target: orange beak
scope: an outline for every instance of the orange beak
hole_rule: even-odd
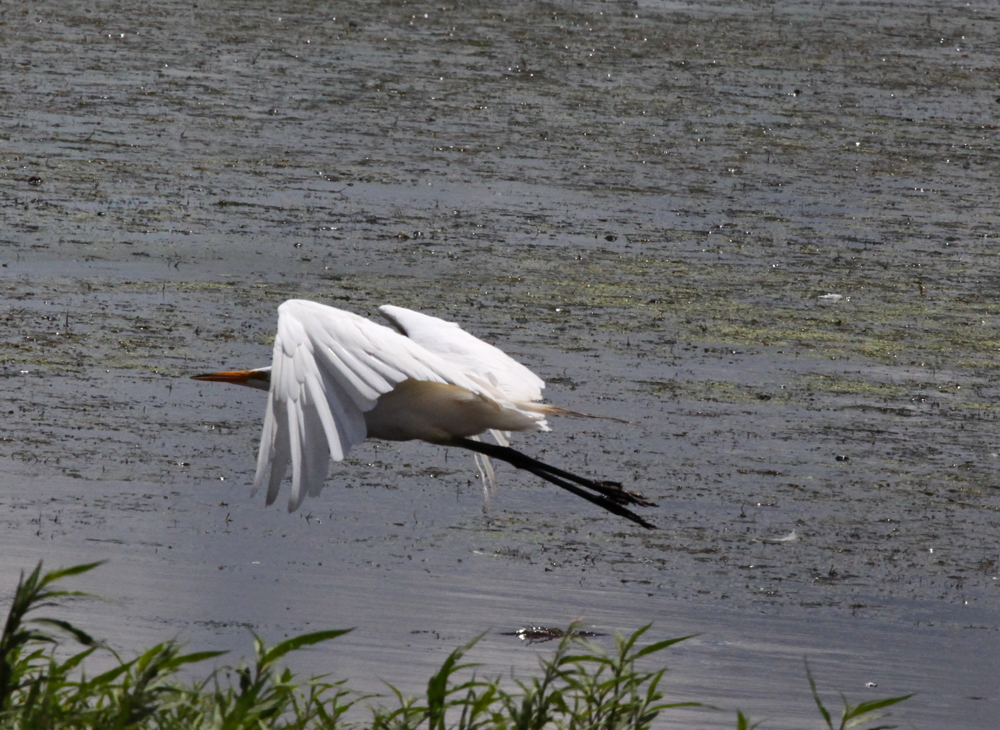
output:
[[[270,374],[269,369],[265,370],[250,370],[228,371],[192,376],[192,379],[203,381],[232,383],[265,390],[269,388],[270,378]]]

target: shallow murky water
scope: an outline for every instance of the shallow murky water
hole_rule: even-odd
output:
[[[0,484],[0,585],[9,591],[21,567],[109,559],[85,586],[117,600],[105,612],[79,607],[80,620],[125,652],[173,636],[247,652],[248,627],[272,640],[299,631],[357,626],[355,634],[292,660],[303,671],[331,672],[373,690],[380,676],[414,692],[450,650],[486,630],[475,658],[499,672],[531,669],[537,651],[504,634],[526,625],[564,626],[578,616],[599,632],[628,631],[653,620],[657,637],[700,633],[674,654],[669,692],[789,725],[814,717],[800,659],[807,654],[821,686],[859,699],[918,691],[897,715],[921,727],[993,728],[1000,688],[997,450],[997,64],[1000,17],[990,4],[730,3],[367,4],[298,2],[293,6],[42,2],[1,8],[0,283],[5,294],[0,351],[5,391]],[[420,445],[367,444],[334,470],[325,494],[292,516],[248,498],[263,394],[192,382],[185,376],[212,368],[265,365],[278,304],[290,295],[314,298],[368,314],[387,301],[451,318],[522,359],[549,382],[548,396],[562,406],[629,419],[630,423],[569,421],[515,445],[555,463],[626,482],[659,501],[650,535],[505,468],[487,516],[470,457]],[[700,727],[732,727],[733,713],[699,713]]]

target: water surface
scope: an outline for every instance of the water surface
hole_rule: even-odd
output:
[[[83,585],[117,601],[109,607],[72,606],[70,615],[126,653],[173,636],[246,654],[252,629],[272,642],[301,631],[357,626],[355,633],[291,660],[299,670],[349,677],[358,689],[378,688],[380,677],[415,692],[451,649],[486,631],[473,657],[497,673],[530,671],[538,651],[505,634],[526,625],[565,626],[577,616],[602,634],[655,622],[652,639],[698,633],[671,656],[670,696],[713,703],[729,712],[697,712],[698,727],[732,727],[735,707],[782,727],[815,721],[801,660],[807,655],[821,686],[859,700],[917,691],[897,716],[919,727],[993,728],[998,695],[997,450],[996,99],[998,16],[992,5],[821,3],[606,3],[490,4],[242,3],[236,8],[125,0],[99,6],[64,1],[3,9],[0,284],[4,289],[0,585],[9,593],[21,568],[108,559]],[[516,440],[529,453],[588,474],[622,480],[659,501],[652,534],[504,468],[487,515],[470,457],[422,445],[365,445],[335,469],[325,493],[292,516],[249,497],[263,394],[187,380],[206,369],[267,364],[277,305],[290,296],[313,298],[369,315],[387,301],[452,319],[521,359],[548,381],[553,403],[630,422],[560,420],[553,433]],[[663,726],[690,726],[692,717],[678,713]]]

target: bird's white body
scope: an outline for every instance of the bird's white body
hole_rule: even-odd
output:
[[[455,439],[476,436],[488,430],[509,431],[537,430],[542,422],[535,413],[526,413],[516,407],[503,406],[491,398],[456,385],[408,379],[399,384],[391,391],[379,397],[374,408],[364,414],[368,438],[403,441],[417,439],[436,444],[446,445]]]

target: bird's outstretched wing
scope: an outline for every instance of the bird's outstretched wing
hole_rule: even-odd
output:
[[[398,332],[343,310],[304,300],[290,300],[279,306],[278,326],[274,346],[270,388],[260,446],[255,489],[267,482],[267,505],[274,501],[288,466],[292,464],[292,487],[288,511],[297,509],[307,494],[314,496],[321,491],[331,459],[339,461],[367,436],[363,414],[375,407],[377,399],[408,378],[453,384],[484,395],[490,394],[455,365]]]
[[[501,350],[479,339],[460,328],[458,324],[400,307],[389,305],[379,307],[380,313],[411,340],[460,369],[464,374],[487,388],[494,397],[501,397],[508,400],[527,402],[541,400],[545,382],[523,365],[514,360]]]

